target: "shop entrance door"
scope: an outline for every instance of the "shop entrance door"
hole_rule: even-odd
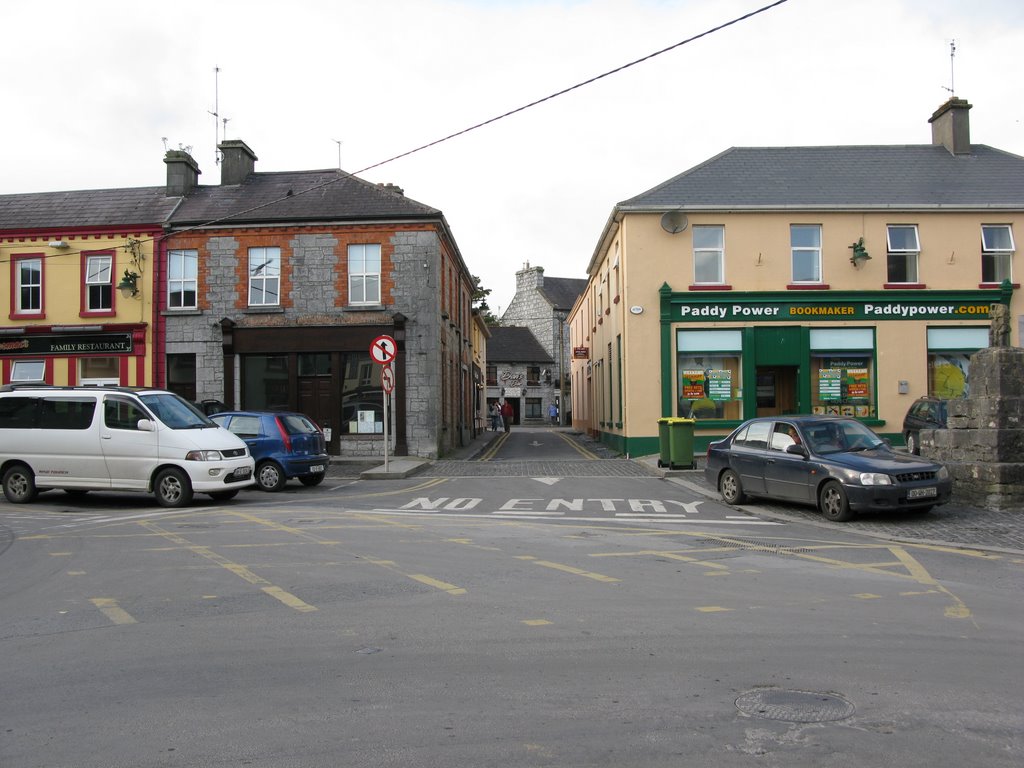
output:
[[[797,382],[799,371],[798,366],[757,366],[756,371],[756,416],[765,416],[793,414],[798,412],[797,393]]]
[[[332,379],[328,376],[298,377],[298,410],[316,422],[325,432],[329,445],[334,443],[336,436],[332,427],[336,426],[331,416],[335,411],[335,404],[332,396],[331,387]],[[333,452],[329,446],[329,452]]]

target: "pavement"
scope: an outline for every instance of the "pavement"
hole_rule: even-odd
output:
[[[934,508],[930,513],[896,513],[862,514],[849,523],[836,523],[823,520],[815,508],[765,501],[736,507],[761,517],[786,522],[798,522],[828,529],[850,531],[894,542],[975,549],[999,553],[1024,556],[1024,508],[998,510],[982,508],[956,503],[954,490],[954,502]],[[659,455],[624,457],[593,438],[569,428],[549,428],[561,430],[588,451],[602,458],[615,459],[628,458],[645,466],[650,472],[708,498],[721,501],[717,493],[703,478],[704,456],[696,456],[694,469],[669,469],[658,467]],[[409,477],[434,464],[434,460],[405,456],[390,457],[386,468],[382,459],[334,460],[327,474],[333,478],[357,478],[367,480],[391,480]],[[439,461],[466,461],[479,457],[503,433],[483,432],[467,444],[448,453]]]

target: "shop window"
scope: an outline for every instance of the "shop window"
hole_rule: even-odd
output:
[[[173,392],[190,401],[195,401],[197,396],[196,379],[196,354],[167,354],[167,387],[169,391]]]
[[[829,328],[810,330],[811,363],[812,412],[816,414],[841,415],[862,418],[874,418],[877,414],[877,399],[875,383],[875,367],[874,334],[872,329],[853,329]]]
[[[198,250],[170,250],[168,254],[168,309],[197,309],[198,257]]]
[[[119,358],[113,357],[82,358],[79,362],[79,382],[84,385],[120,385],[120,363]]]
[[[341,411],[341,434],[381,434],[383,430],[383,395],[381,387],[380,371],[382,367],[374,363],[368,353],[350,353],[343,356],[342,368],[344,373],[341,383],[342,394]]]
[[[1012,256],[1015,250],[1012,232],[1010,225],[982,225],[982,283],[1000,283],[1005,280],[1012,280]]]
[[[39,257],[30,257],[14,256],[11,263],[12,275],[12,282],[15,286],[14,297],[13,316],[22,316],[29,315],[39,317],[45,316],[43,310],[43,259]]]
[[[791,225],[792,282],[797,283],[818,283],[822,281],[821,264],[821,225]]]
[[[542,398],[526,398],[525,403],[525,418],[532,419],[539,419],[543,417],[542,402]]]
[[[722,284],[724,280],[724,226],[693,226],[693,238],[694,284]]]
[[[290,410],[288,357],[284,355],[247,355],[242,358],[242,407],[247,410]]]
[[[112,273],[113,257],[109,254],[92,254],[84,257],[85,283],[84,287],[85,301],[84,311],[90,313],[111,311],[113,307],[113,296]]]
[[[742,418],[741,362],[742,336],[741,331],[682,331],[677,331],[677,415],[701,420],[716,419],[738,420]]]
[[[969,395],[969,376],[970,356],[977,351],[988,346],[988,329],[984,327],[962,327],[960,328],[931,328],[927,329],[928,351],[928,395],[943,399],[949,399]]]
[[[379,304],[381,300],[381,248],[379,244],[357,244],[348,246],[349,294],[349,304]]]
[[[887,225],[887,283],[919,283],[918,268],[920,249],[917,225]]]
[[[249,249],[249,306],[255,307],[268,306],[278,306],[280,302],[280,290],[281,256],[279,247],[254,247]]]
[[[19,360],[12,363],[10,378],[10,382],[43,382],[45,379],[45,361],[23,361]]]
[[[302,353],[298,355],[298,375],[302,377],[331,376],[331,361],[329,353]]]

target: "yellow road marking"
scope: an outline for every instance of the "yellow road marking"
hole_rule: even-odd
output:
[[[68,552],[52,552],[48,555],[55,557],[63,557],[70,556],[74,553]]]
[[[573,447],[578,452],[586,458],[591,459],[599,459],[599,456],[585,448],[564,433],[558,432],[558,436]]]
[[[532,619],[530,620],[524,620],[520,623],[530,626],[541,626],[553,624],[550,620],[538,619]]]
[[[408,574],[408,577],[419,582],[424,584],[446,592],[452,595],[462,595],[467,593],[467,590],[422,574]]]
[[[616,578],[588,571],[571,566],[547,561],[534,559],[533,562],[540,566],[580,576],[602,582],[609,583],[619,582],[620,580]]]
[[[696,608],[697,611],[706,613],[723,612],[730,612],[734,609],[731,609],[719,606],[705,606]]]
[[[870,593],[860,593],[858,594],[854,594],[853,596],[860,599],[881,599],[881,595]]]
[[[300,612],[309,612],[316,611],[317,608],[306,603],[295,596],[276,586],[269,586],[261,588],[263,592],[273,597],[281,602],[285,605]]]
[[[498,437],[487,451],[481,456],[480,461],[490,461],[498,452],[505,442],[509,439],[511,433],[504,433]]]
[[[115,624],[120,625],[124,625],[137,623],[133,617],[118,605],[117,600],[106,598],[94,598],[89,601],[94,605],[109,619]]]

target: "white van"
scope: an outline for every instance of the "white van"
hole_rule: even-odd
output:
[[[70,493],[100,490],[152,492],[159,504],[168,508],[189,505],[195,491],[222,501],[234,497],[240,488],[253,485],[254,462],[244,441],[219,426],[175,393],[149,388],[25,385],[11,384],[0,387],[0,477],[5,498],[12,503],[28,503],[43,489],[62,489]]]

